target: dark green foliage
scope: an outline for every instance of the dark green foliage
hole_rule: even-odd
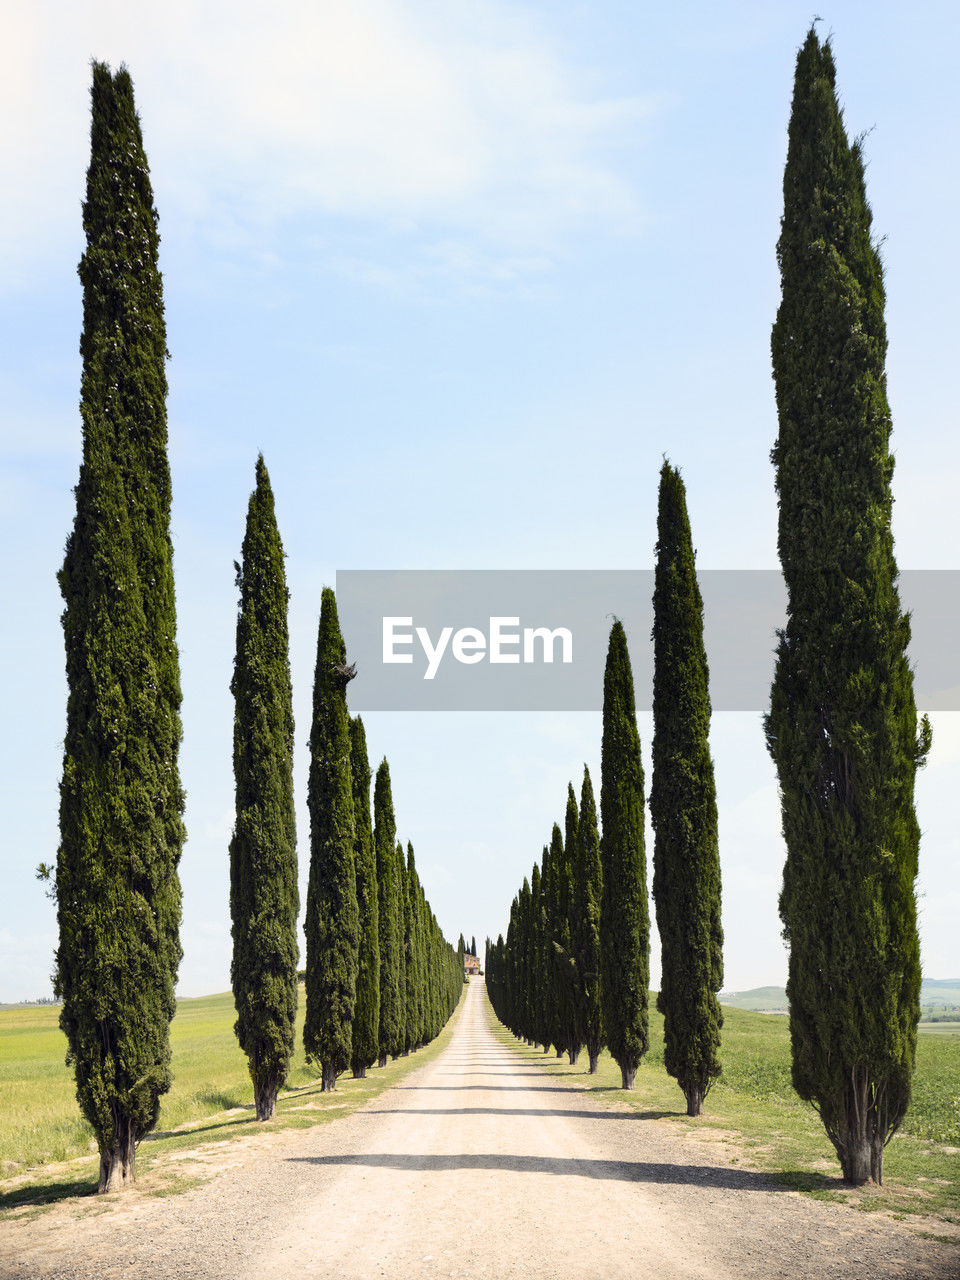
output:
[[[544,922],[542,879],[540,866],[534,862],[530,884],[530,919],[527,941],[526,1002],[530,1018],[530,1039],[537,1044],[549,1044],[549,1035],[546,1016],[546,1002],[543,995],[545,985],[542,969]]]
[[[82,386],[83,455],[76,493],[76,516],[59,579],[63,599],[68,699],[60,805],[61,842],[56,871],[59,935],[55,982],[82,1112],[93,1127],[101,1155],[100,1190],[115,1189],[134,1178],[136,1144],[156,1124],[160,1097],[170,1086],[169,1023],[175,1011],[174,986],[181,953],[178,936],[181,900],[177,870],[184,834],[178,765],[180,692],[170,534],[170,479],[166,453],[166,343],[156,215],[130,75],[98,63],[93,66],[91,156],[83,214],[86,248],[78,270],[83,285]]]
[[[542,851],[540,884],[541,888],[539,925],[536,954],[534,959],[538,985],[537,1000],[538,1017],[536,1039],[543,1045],[546,1053],[554,1042],[555,1033],[559,1037],[559,1015],[556,1004],[552,972],[554,951],[550,920],[553,892],[553,871],[549,846],[544,845]]]
[[[413,995],[408,1007],[408,1020],[407,1031],[413,1048],[417,1048],[426,1042],[426,1019],[425,1004],[427,980],[426,965],[426,939],[424,935],[420,906],[422,891],[417,873],[413,845],[407,841],[407,879],[411,937],[411,949],[414,977]]]
[[[558,825],[554,823],[548,854],[544,901],[545,913],[545,956],[544,981],[549,987],[547,998],[548,1015],[550,1019],[550,1041],[559,1056],[569,1047],[569,1039],[566,962],[569,942],[568,931],[565,854],[562,835]]]
[[[566,1033],[566,1046],[571,1065],[576,1063],[582,1043],[582,1028],[583,1008],[576,964],[577,938],[582,923],[575,891],[575,866],[579,850],[579,818],[576,798],[572,785],[568,784],[563,850],[562,873],[560,877],[560,908],[565,918],[564,937],[558,940],[561,949],[558,953],[560,976],[559,996]]]
[[[535,1005],[536,997],[535,976],[532,963],[532,933],[533,915],[531,886],[525,876],[517,900],[516,968],[516,998],[515,1029],[529,1043],[534,1043]]]
[[[653,890],[662,954],[662,976],[657,1008],[664,1014],[664,1065],[684,1091],[690,1116],[701,1113],[703,1099],[720,1070],[719,1051],[722,1016],[716,995],[723,983],[720,875],[715,782],[709,747],[710,708],[707,661],[703,641],[703,612],[681,475],[665,461],[661,470],[654,608],[653,772],[650,805],[655,833]]]
[[[288,601],[282,544],[276,523],[273,494],[262,455],[256,465],[256,486],[249,501],[241,565],[236,566],[240,596],[232,693],[235,699],[234,752],[236,811],[234,832],[230,845],[231,903],[233,947],[231,978],[237,1012],[236,1033],[249,1062],[258,1120],[272,1118],[278,1090],[285,1082],[294,1045],[298,952],[296,925],[299,906],[293,790],[293,721],[287,614]]]
[[[577,972],[581,1035],[588,1052],[590,1073],[596,1072],[599,1053],[603,1045],[601,994],[601,960],[600,927],[602,892],[602,875],[596,806],[589,772],[585,765],[579,813],[577,856],[574,866],[574,891],[575,913],[578,924],[575,940],[575,958]]]
[[[352,1032],[351,1071],[355,1077],[364,1078],[367,1068],[377,1061],[379,1054],[380,971],[378,890],[370,808],[371,771],[369,766],[365,732],[360,716],[350,719],[351,765],[354,824],[354,856],[358,910],[359,936],[356,1000]]]
[[[608,1049],[621,1068],[624,1088],[632,1088],[635,1071],[648,1045],[649,923],[645,864],[643,777],[631,667],[624,628],[618,620],[611,629],[604,681],[601,780],[601,848],[602,884],[601,937],[603,1021]]]
[[[766,735],[779,774],[787,857],[779,909],[790,950],[788,987],[794,1086],[817,1107],[849,1181],[881,1180],[883,1146],[900,1124],[910,1098],[918,1016],[920,975],[915,896],[919,832],[913,804],[914,774],[929,745],[929,726],[918,729],[907,650],[910,623],[900,609],[891,530],[890,418],[885,385],[885,301],[880,258],[872,237],[860,145],[847,140],[837,99],[832,51],[812,29],[798,55],[784,181],[784,210],[778,247],[783,296],[771,339],[780,435],[773,451],[779,499],[779,551],[788,590],[788,622],[780,637]]]
[[[323,588],[319,628],[310,747],[308,795],[311,829],[311,856],[306,915],[306,1008],[303,1042],[308,1059],[321,1063],[324,1090],[333,1090],[337,1076],[350,1065],[358,961],[359,923],[354,856],[354,823],[350,733],[345,691],[349,676],[333,590]]]
[[[384,759],[378,768],[374,791],[374,838],[378,895],[380,1024],[379,1029],[379,1064],[385,1065],[388,1054],[394,1051],[401,1034],[401,1013],[400,960],[401,932],[397,912],[398,897],[395,848],[396,830],[388,762]]]
[[[397,1039],[390,1050],[395,1058],[408,1050],[407,1033],[407,1004],[408,936],[406,868],[402,843],[397,841],[394,853],[394,909],[397,921],[399,946],[398,953],[398,1022]]]

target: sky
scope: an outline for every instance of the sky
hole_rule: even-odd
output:
[[[80,209],[89,154],[90,59],[127,64],[133,78],[159,217],[168,334],[170,454],[184,733],[180,765],[187,796],[181,996],[229,988],[228,846],[233,819],[231,672],[237,602],[234,575],[258,450],[266,456],[288,560],[300,867],[304,897],[309,848],[305,790],[311,690],[321,589],[345,569],[648,569],[653,566],[658,471],[664,454],[683,471],[699,568],[775,570],[777,509],[769,453],[777,431],[768,343],[780,293],[775,254],[794,60],[814,13],[794,0],[652,4],[642,0],[275,0],[275,4],[5,0],[7,47],[17,51],[0,82],[0,176],[0,576],[5,604],[0,650],[4,681],[0,1001],[48,996],[57,922],[34,869],[54,857],[66,692],[57,582],[79,465]],[[960,334],[956,217],[960,10],[953,4],[834,1],[819,29],[832,37],[848,132],[865,136],[868,192],[886,271],[896,553],[900,569],[960,569],[954,504],[960,476],[954,369]],[[567,782],[599,771],[600,715],[552,712],[365,712],[371,759],[389,758],[400,836],[413,842],[425,891],[448,938],[505,932],[510,902],[564,810]],[[760,709],[715,714],[710,735],[717,776],[728,991],[783,982],[787,965],[776,906],[784,856],[775,773],[765,750]],[[960,786],[960,713],[936,713],[932,754],[916,785],[922,840],[918,888],[924,973],[936,979],[960,975],[960,844],[954,814]],[[638,714],[648,780],[651,715]]]

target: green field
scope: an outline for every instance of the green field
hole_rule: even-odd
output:
[[[913,1102],[901,1130],[886,1149],[883,1188],[844,1188],[835,1154],[816,1113],[796,1096],[791,1085],[788,1019],[725,1007],[721,1056],[725,1073],[707,1096],[704,1116],[688,1119],[682,1093],[663,1068],[663,1018],[655,1011],[655,993],[651,993],[651,1046],[638,1071],[634,1092],[621,1090],[619,1069],[605,1051],[601,1056],[598,1074],[592,1077],[586,1071],[585,1052],[576,1066],[519,1043],[489,1012],[498,1037],[526,1058],[575,1087],[588,1091],[615,1105],[625,1105],[646,1115],[696,1129],[719,1143],[722,1162],[765,1169],[793,1188],[823,1198],[845,1201],[861,1209],[883,1209],[897,1214],[922,1214],[960,1225],[960,1036],[922,1032],[919,1037]]]
[[[287,1089],[280,1093],[277,1117],[265,1127],[255,1122],[247,1064],[233,1033],[235,1014],[232,993],[181,1001],[171,1029],[174,1084],[162,1101],[159,1128],[142,1142],[137,1155],[137,1179],[158,1192],[170,1190],[182,1175],[172,1178],[163,1172],[172,1155],[184,1149],[269,1128],[303,1127],[348,1113],[439,1052],[449,1039],[453,1019],[431,1046],[372,1071],[364,1081],[341,1076],[334,1094],[322,1094],[317,1073],[305,1063],[302,1046],[303,994],[301,989],[296,1051]],[[58,1008],[49,1005],[0,1008],[0,1209],[91,1192],[98,1168],[91,1129],[78,1113],[72,1071],[64,1062],[66,1040],[58,1026]]]
[[[913,1103],[903,1127],[886,1152],[884,1189],[852,1191],[841,1186],[836,1159],[817,1117],[791,1090],[788,1026],[784,1018],[726,1008],[722,1055],[725,1075],[708,1096],[705,1115],[693,1121],[684,1115],[682,1094],[662,1066],[662,1018],[651,1012],[652,1047],[638,1072],[636,1090],[629,1094],[619,1089],[619,1070],[605,1053],[597,1077],[587,1075],[583,1058],[576,1068],[521,1045],[497,1023],[497,1034],[520,1053],[573,1086],[717,1138],[725,1161],[767,1169],[793,1187],[812,1194],[902,1213],[924,1213],[960,1224],[960,1037],[944,1022],[920,1034]],[[90,1128],[79,1118],[55,1006],[27,1006],[0,1011],[0,1209],[91,1192],[97,1171]],[[138,1154],[138,1174],[145,1189],[161,1192],[183,1185],[183,1165],[173,1168],[178,1154],[206,1143],[257,1132],[245,1059],[235,1043],[231,994],[181,1001],[172,1028],[174,1087],[163,1101],[159,1130],[144,1141]],[[450,1024],[436,1042],[417,1054],[372,1071],[365,1082],[342,1077],[335,1094],[324,1095],[299,1046],[287,1090],[281,1094],[277,1118],[269,1127],[301,1127],[344,1115],[440,1051],[449,1038]]]

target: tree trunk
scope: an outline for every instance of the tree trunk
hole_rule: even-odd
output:
[[[100,1170],[97,1190],[99,1194],[121,1192],[136,1181],[135,1172],[135,1161],[136,1143],[134,1139],[132,1126],[128,1120],[122,1120],[119,1127],[121,1131],[115,1135],[115,1140],[110,1146],[100,1145]]]
[[[579,1047],[572,1045],[568,1048],[568,1057],[570,1065],[576,1065],[579,1054]]]
[[[543,1047],[543,1050],[544,1054],[548,1054],[550,1050],[550,1046],[551,1045],[547,1044]]]
[[[636,1066],[632,1065],[628,1066],[621,1065],[622,1088],[626,1090],[633,1090],[636,1071]]]
[[[327,1063],[322,1063],[322,1091],[326,1092],[330,1092],[335,1090],[337,1075],[338,1074],[331,1065]]]
[[[871,1148],[871,1176],[873,1181],[878,1185],[882,1185],[882,1177],[884,1144],[882,1139],[879,1135],[875,1135]]]
[[[254,1095],[257,1121],[269,1121],[274,1117],[278,1090],[276,1082],[272,1080],[260,1080],[254,1082]]]
[[[366,1076],[366,1065],[354,1065],[352,1074],[354,1079],[364,1079]]]
[[[848,1184],[858,1186],[871,1181],[873,1162],[873,1151],[868,1137],[864,1134],[850,1133],[840,1153],[840,1158],[844,1181]]]
[[[556,1050],[556,1058],[561,1060],[564,1054],[564,1050],[563,1047],[557,1047]]]
[[[692,1085],[684,1088],[687,1104],[687,1115],[693,1117],[701,1115],[704,1095],[704,1091],[697,1085]]]
[[[598,1061],[599,1053],[596,1051],[588,1051],[589,1061],[589,1074],[596,1074],[598,1069]]]
[[[387,1053],[381,1053],[378,1059],[377,1065],[382,1068],[387,1066]]]

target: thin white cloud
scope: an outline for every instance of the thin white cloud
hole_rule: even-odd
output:
[[[449,245],[455,237],[508,247],[512,270],[538,269],[553,245],[581,226],[633,224],[638,214],[636,194],[616,165],[616,148],[631,138],[656,108],[652,100],[589,94],[582,76],[565,62],[519,5],[432,5],[404,0],[280,0],[268,9],[250,0],[197,6],[190,0],[130,5],[99,0],[83,5],[12,0],[6,17],[8,44],[18,55],[0,86],[0,110],[19,125],[0,140],[0,165],[9,197],[0,210],[0,251],[6,276],[52,254],[74,262],[79,240],[79,208],[88,148],[89,57],[127,64],[133,75],[162,218],[188,219],[197,233],[239,248],[298,218],[318,215],[371,222],[387,235],[425,234]]]

